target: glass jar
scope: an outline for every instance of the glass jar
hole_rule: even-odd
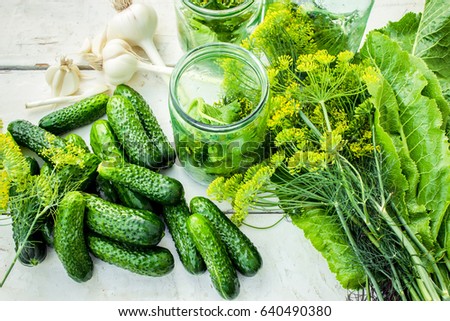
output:
[[[188,51],[196,47],[207,43],[220,42],[234,43],[238,44],[250,34],[256,25],[260,22],[262,17],[261,13],[263,0],[220,1],[216,0],[204,1],[205,5],[204,7],[194,4],[192,0],[175,0],[175,6],[177,21],[178,36],[181,47],[184,51]],[[219,7],[218,3],[223,3]]]
[[[344,50],[349,50],[355,52],[359,49],[374,2],[374,0],[359,0],[355,1],[343,0],[293,0],[293,2],[301,5],[314,20],[317,34],[316,39],[319,49],[326,48],[330,53],[335,55]]]
[[[259,60],[250,52],[237,45],[225,43],[212,43],[195,48],[183,56],[176,65],[170,79],[169,90],[169,107],[178,160],[189,175],[198,182],[207,184],[219,176],[228,177],[247,168],[263,159],[266,151],[265,139],[268,114],[269,84],[265,68]]]

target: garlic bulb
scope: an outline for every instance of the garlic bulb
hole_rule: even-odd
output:
[[[143,58],[136,54],[128,43],[121,39],[113,39],[108,41],[102,51],[102,68],[104,72],[106,82],[111,85],[117,85],[128,82],[138,70],[148,71],[163,74],[170,75],[173,69],[169,67],[161,66],[156,66],[146,62]]]
[[[102,53],[103,49],[106,44],[106,29],[105,29],[95,36],[92,40],[88,38],[85,40],[82,46],[81,53],[82,58],[87,61],[90,66],[96,70],[102,70]]]
[[[135,3],[131,0],[113,0],[113,5],[117,12],[108,23],[106,34],[108,40],[119,38],[124,40],[132,46],[138,46],[143,49],[152,63],[159,66],[166,66],[158,51],[153,41],[154,34],[157,26],[157,14],[155,10],[152,6],[142,3]]]
[[[56,64],[49,67],[46,72],[46,80],[51,88],[52,96],[66,96],[71,95],[78,91],[80,83],[80,79],[81,75],[80,71],[78,67],[72,60],[65,57],[61,57],[59,64]]]

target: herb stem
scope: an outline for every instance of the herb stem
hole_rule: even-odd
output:
[[[255,229],[264,230],[272,228],[279,224],[280,222],[288,216],[288,214],[284,214],[284,215],[274,223],[268,226],[264,226],[260,227],[261,226],[256,226],[243,222],[242,224],[251,228]]]
[[[342,212],[338,203],[335,203],[334,208],[335,208],[342,225],[350,243],[352,247],[355,251],[356,256],[357,256],[361,263],[363,262],[362,258],[355,240],[354,239],[352,234],[348,226],[345,218]],[[367,275],[370,280],[371,284],[380,300],[383,300],[383,297],[380,288],[376,279],[372,273],[368,268],[366,265],[362,264],[362,265]]]
[[[51,206],[45,206],[42,210],[38,212],[32,222],[31,221],[30,227],[27,232],[25,236],[23,241],[19,244],[17,248],[16,253],[13,260],[9,266],[3,278],[0,283],[0,288],[2,288],[11,272],[21,253],[24,247],[40,217],[46,214],[48,210],[50,210]]]

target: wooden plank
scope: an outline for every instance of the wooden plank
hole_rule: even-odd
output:
[[[55,0],[42,2],[30,0],[13,0],[0,2],[0,29],[3,33],[0,43],[0,66],[27,66],[31,67],[37,64],[52,64],[62,55],[78,53],[86,37],[94,37],[101,30],[115,13],[108,0],[81,0],[77,1]],[[155,42],[162,56],[168,65],[174,65],[182,53],[177,40],[175,14],[173,6],[173,0],[144,0],[156,8],[158,15],[158,27],[156,31]],[[384,26],[388,21],[397,20],[405,13],[409,11],[422,11],[424,0],[413,1],[405,0],[392,1],[388,0],[377,0],[368,23],[368,30]]]
[[[32,66],[36,64],[51,64],[55,62],[57,57],[64,55],[72,55],[78,52],[86,38],[92,38],[104,28],[115,12],[108,0],[79,0],[75,1],[59,0],[45,1],[45,2],[29,0],[13,0],[0,2],[0,29],[3,33],[0,43],[0,66],[13,66],[17,65]],[[158,25],[155,38],[155,42],[168,65],[174,64],[181,54],[176,37],[175,13],[173,9],[173,1],[145,0],[156,8],[158,15]]]

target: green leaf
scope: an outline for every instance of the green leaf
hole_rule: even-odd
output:
[[[430,218],[431,235],[436,240],[450,201],[450,156],[448,140],[442,128],[442,116],[438,102],[441,97],[425,96],[434,92],[432,78],[423,60],[413,56],[402,50],[398,44],[379,32],[374,31],[370,33],[361,51],[362,57],[371,60],[372,64],[378,68],[384,80],[378,83],[379,88],[374,84],[368,86],[368,90],[374,98],[379,115],[379,124],[387,135],[382,134],[384,139],[390,138],[393,142],[389,143],[381,141],[381,144],[390,144],[394,146],[400,161],[402,172],[408,182],[408,187],[405,197],[411,219],[420,220]],[[391,181],[396,179],[398,174],[394,172],[391,177]],[[392,149],[386,149],[385,154],[393,153]],[[424,237],[428,239],[428,235],[422,233]],[[420,224],[422,230],[424,224]]]
[[[421,21],[422,15],[421,13],[413,13],[411,12],[404,15],[401,20],[394,22],[390,22],[383,28],[378,31],[388,36],[392,40],[396,42],[407,52],[412,53],[414,45],[415,45],[417,32]]]
[[[449,133],[450,127],[450,26],[450,7],[447,0],[427,0],[422,14],[407,13],[400,21],[390,23],[380,31],[399,44],[401,48],[414,56],[422,58],[430,70],[435,74],[432,86],[435,88],[440,87],[447,102],[438,102],[443,118],[443,126]]]
[[[331,271],[336,274],[336,278],[345,289],[359,289],[363,287],[366,281],[366,274],[356,254],[353,249],[349,244],[343,228],[335,216],[329,215],[324,209],[318,208],[303,211],[301,214],[291,214],[292,222],[298,227],[303,230],[305,237],[309,239],[314,247],[319,251],[326,260]]]

